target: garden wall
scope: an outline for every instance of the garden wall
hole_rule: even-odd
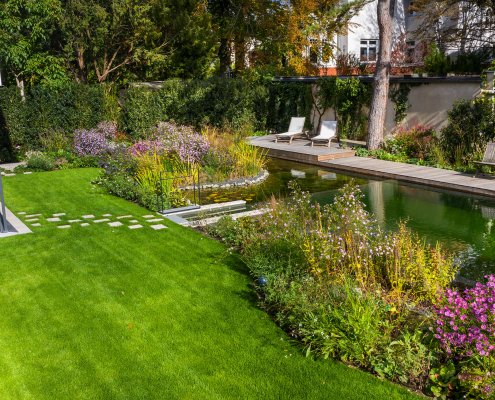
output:
[[[420,82],[413,83],[415,78],[407,79],[403,79],[403,83],[397,82],[391,86],[406,85],[410,85],[410,91],[408,95],[408,106],[406,118],[400,123],[407,127],[411,127],[415,125],[423,125],[431,127],[437,131],[445,126],[447,122],[447,111],[450,110],[455,102],[461,100],[470,100],[480,95],[481,89],[480,85],[482,80],[478,77],[472,78],[416,78]],[[395,103],[389,99],[387,107],[386,124],[386,132],[389,133],[393,130],[396,124],[395,119]]]
[[[390,89],[391,93],[400,88],[406,93],[407,102],[403,105],[405,109],[404,118],[399,123],[409,128],[415,125],[426,125],[438,131],[447,124],[447,113],[456,101],[463,100],[470,100],[480,95],[482,79],[478,76],[467,77],[423,78],[414,78],[392,77]],[[385,129],[387,134],[391,133],[397,125],[396,116],[397,102],[390,95],[387,106]],[[316,78],[284,78],[283,82],[304,82],[313,84],[313,91],[316,87]],[[335,119],[336,114],[334,108],[327,108],[321,119]],[[311,114],[312,125],[317,128],[318,116],[314,108]],[[359,77],[362,83],[372,85],[373,77]],[[367,110],[365,108],[362,112],[366,114]]]

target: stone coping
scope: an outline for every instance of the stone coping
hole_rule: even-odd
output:
[[[210,189],[225,189],[239,187],[244,187],[253,185],[258,184],[262,182],[269,176],[269,172],[263,169],[257,176],[249,178],[242,178],[220,182],[212,183],[201,184],[200,187],[201,190]],[[193,190],[194,186],[190,185],[182,188],[184,190]]]

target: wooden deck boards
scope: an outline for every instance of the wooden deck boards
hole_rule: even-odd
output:
[[[455,171],[436,168],[354,156],[354,151],[338,148],[332,142],[332,147],[321,146],[311,147],[308,140],[295,139],[290,145],[286,142],[275,143],[273,134],[267,136],[251,138],[250,143],[255,146],[267,149],[270,156],[325,167],[333,170],[374,176],[381,178],[388,178],[411,183],[421,184],[443,189],[488,196],[495,197],[495,177],[487,176],[474,178],[473,175],[462,173]]]
[[[422,184],[438,188],[480,195],[495,197],[495,179],[488,177],[481,177],[475,178],[471,175],[449,170],[445,170],[437,168],[412,165],[382,160],[378,160],[367,158],[352,157],[344,160],[335,160],[318,163],[322,166],[337,170],[371,175],[383,178],[389,178],[412,183]]]
[[[257,147],[267,149],[270,156],[294,161],[298,161],[312,164],[317,162],[342,158],[351,157],[355,154],[354,150],[344,149],[338,148],[336,144],[332,143],[331,147],[319,145],[311,147],[311,141],[304,139],[294,139],[290,145],[287,141],[281,141],[275,143],[275,135],[268,135],[266,136],[250,138],[249,143]]]

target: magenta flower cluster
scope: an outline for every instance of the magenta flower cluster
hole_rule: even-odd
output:
[[[168,122],[160,122],[157,127],[154,133],[156,140],[160,141],[167,152],[175,153],[182,162],[201,163],[204,157],[207,153],[210,147],[210,145],[206,137],[203,136],[190,127],[178,125]]]
[[[447,289],[442,305],[435,309],[436,317],[435,337],[439,340],[443,348],[450,354],[466,357],[475,355],[484,356],[492,355],[495,350],[495,275],[489,275],[486,284],[478,283],[472,288],[465,289],[463,292]]]

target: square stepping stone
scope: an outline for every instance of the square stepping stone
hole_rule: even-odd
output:
[[[112,227],[118,227],[124,225],[120,222],[116,221],[117,222],[109,222],[108,225]]]
[[[104,214],[103,217],[110,217],[113,215],[111,214]]]
[[[134,217],[131,215],[124,215],[122,216],[118,216],[115,218],[120,219],[126,219]]]
[[[27,213],[25,212],[19,212],[16,214],[20,215],[24,215]]]
[[[30,225],[33,227],[38,227],[42,225],[39,223],[34,223]]]
[[[71,219],[73,220],[68,220],[69,223],[75,223],[80,222],[83,220],[77,219]]]
[[[84,223],[80,224],[81,227],[85,227],[91,225],[88,223]]]
[[[67,214],[65,213],[56,213],[52,215],[54,216],[52,217],[59,217],[64,216]]]
[[[131,220],[128,222],[136,224],[136,223],[140,222],[137,220]]]
[[[26,222],[35,222],[39,220],[39,219],[37,216],[36,218],[26,219]]]
[[[17,174],[13,173],[3,173],[3,176],[8,177],[14,176]]]
[[[153,215],[144,215],[143,218],[148,219],[156,217]]]
[[[58,226],[57,227],[57,228],[62,229],[66,229],[71,227],[71,225],[60,225]]]
[[[143,226],[138,224],[136,225],[131,225],[127,227],[130,229],[139,229],[143,227]]]
[[[97,223],[107,222],[111,221],[107,218],[105,218],[103,219],[95,220],[92,222]]]
[[[163,219],[161,218],[156,218],[154,219],[148,219],[147,222],[152,223],[163,221]]]
[[[61,221],[61,219],[57,217],[54,217],[50,218],[45,219],[49,222],[57,222]]]
[[[83,215],[82,218],[85,219],[93,219],[96,217],[93,215]]]
[[[30,171],[26,172],[23,173],[26,175],[32,174],[32,172]]]
[[[37,217],[41,216],[41,214],[29,214],[31,215],[26,215],[26,218],[30,218]]]
[[[158,230],[167,229],[167,226],[166,226],[162,224],[158,224],[156,225],[151,225],[151,228],[155,230]]]

